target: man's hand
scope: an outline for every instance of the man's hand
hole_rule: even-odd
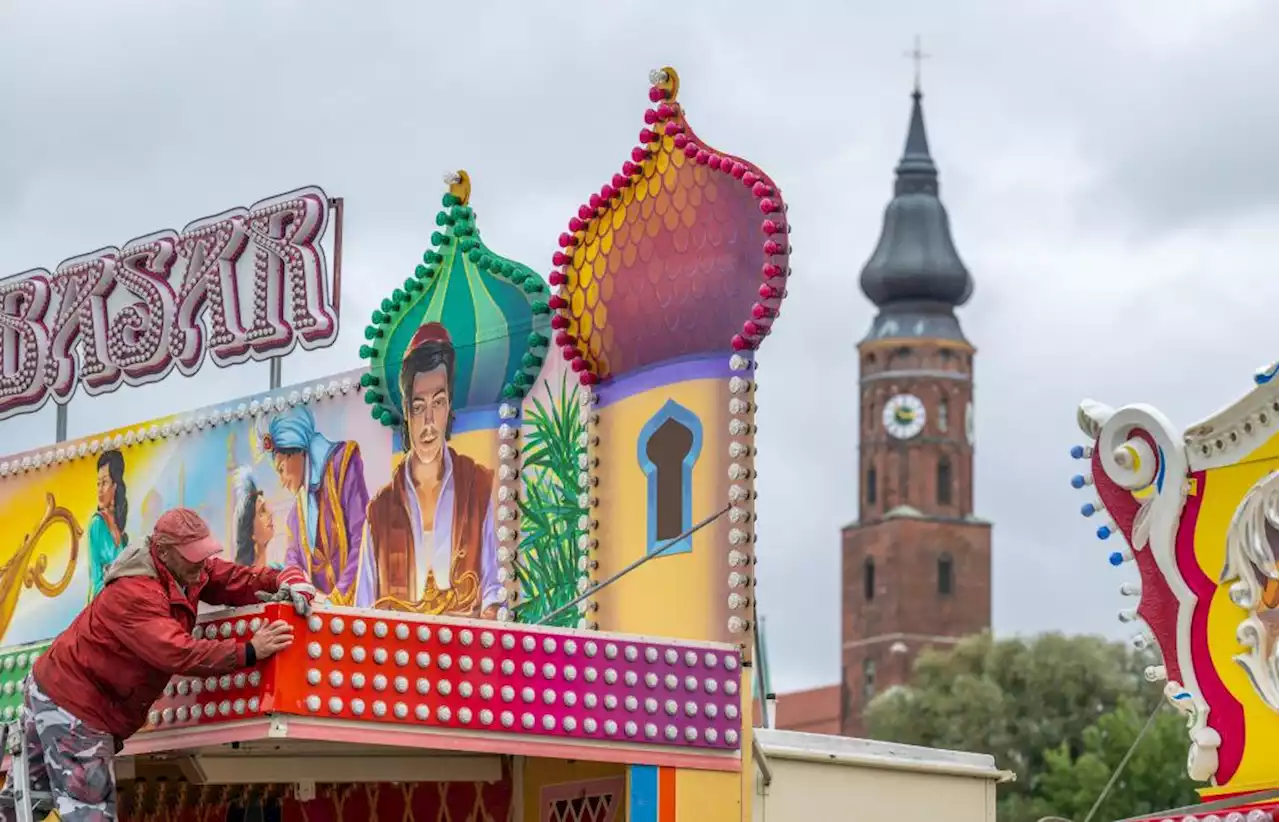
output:
[[[276,653],[289,647],[293,641],[293,629],[290,624],[282,620],[277,620],[259,629],[252,638],[250,642],[254,649],[257,660],[265,660]]]
[[[260,592],[256,595],[258,599],[265,602],[285,602],[292,603],[296,613],[304,617],[310,616],[312,609],[311,604],[316,596],[316,590],[307,580],[306,574],[296,567],[291,566],[281,570],[278,575],[278,589],[275,593]]]

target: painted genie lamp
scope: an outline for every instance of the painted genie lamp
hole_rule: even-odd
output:
[[[1157,409],[1141,403],[1114,409],[1088,399],[1079,406],[1078,422],[1092,443],[1073,447],[1072,456],[1087,462],[1087,469],[1072,478],[1072,485],[1097,496],[1082,506],[1082,515],[1108,517],[1096,530],[1100,540],[1119,535],[1128,545],[1111,554],[1112,565],[1136,564],[1139,580],[1122,584],[1121,593],[1138,599],[1137,608],[1120,612],[1120,620],[1144,626],[1133,640],[1136,647],[1158,646],[1164,662],[1145,671],[1150,682],[1163,682],[1166,699],[1186,716],[1190,743],[1187,759],[1188,775],[1209,785],[1201,790],[1202,805],[1164,812],[1149,819],[1224,819],[1253,822],[1277,818],[1278,681],[1277,630],[1278,419],[1280,412],[1276,363],[1255,373],[1253,387],[1244,397],[1180,434]]]

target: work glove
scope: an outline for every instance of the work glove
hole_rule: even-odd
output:
[[[299,616],[308,617],[312,611],[312,602],[316,596],[316,590],[313,585],[307,582],[306,576],[301,570],[294,567],[289,567],[280,571],[278,575],[279,587],[275,593],[258,592],[257,599],[266,602],[281,602],[292,603],[295,611]]]

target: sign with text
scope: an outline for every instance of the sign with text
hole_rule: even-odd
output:
[[[0,280],[0,420],[40,409],[50,397],[64,405],[81,383],[91,396],[113,391],[122,384],[141,385],[162,380],[175,366],[185,375],[195,374],[208,354],[219,367],[283,356],[300,344],[305,350],[329,346],[337,339],[338,323],[322,240],[327,227],[330,201],[321,188],[307,187],[193,222],[180,232],[165,230],[64,261],[53,273],[40,268]]]

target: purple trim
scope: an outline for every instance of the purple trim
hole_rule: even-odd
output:
[[[664,361],[630,372],[601,384],[596,388],[599,398],[598,407],[604,407],[657,387],[699,379],[720,378],[727,379],[734,374],[729,365],[731,351],[709,355],[705,354]]]

